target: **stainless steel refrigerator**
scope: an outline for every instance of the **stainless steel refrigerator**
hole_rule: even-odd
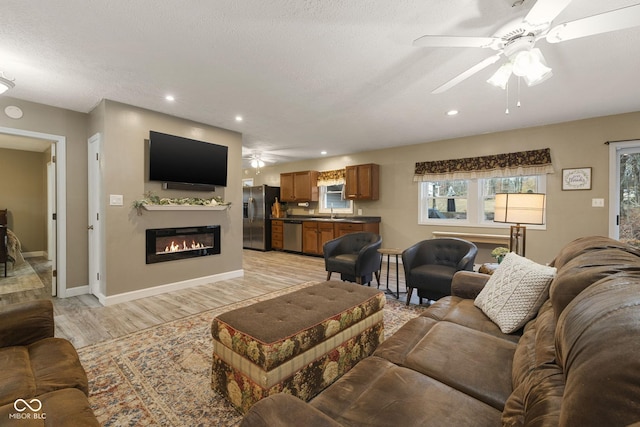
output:
[[[263,186],[243,187],[243,248],[262,250],[271,250],[271,208],[276,198],[280,196],[280,187]]]

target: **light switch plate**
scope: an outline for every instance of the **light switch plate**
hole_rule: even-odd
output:
[[[111,206],[123,206],[123,195],[117,195],[111,194],[109,197],[109,201]]]
[[[603,198],[593,198],[592,201],[592,207],[604,207],[605,203],[603,202],[605,202]]]

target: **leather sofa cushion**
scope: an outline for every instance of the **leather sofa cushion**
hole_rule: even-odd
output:
[[[556,324],[551,302],[547,301],[540,309],[537,317],[525,326],[523,335],[519,342],[514,356],[512,373],[514,390],[507,401],[503,415],[503,424],[509,426],[533,425],[546,426],[557,426],[559,418],[564,388],[564,379],[561,369],[555,362],[555,355],[554,336]]]
[[[9,347],[7,348],[0,348],[0,405],[12,404],[17,398],[26,398],[35,396],[36,385],[31,370],[28,351],[26,347]]]
[[[599,252],[604,249],[615,249],[627,252],[636,256],[640,256],[640,251],[617,240],[601,236],[589,236],[577,239],[564,246],[554,259],[551,264],[560,270],[567,263],[578,256],[595,252]]]
[[[394,425],[406,427],[414,426],[447,425],[463,426],[500,425],[500,411],[478,400],[439,381],[407,368],[397,366],[384,359],[373,356],[362,361],[347,374],[311,401],[311,405],[344,426],[387,426]],[[300,421],[299,425],[315,425],[306,419]]]
[[[516,346],[513,342],[446,321],[439,321],[422,316],[410,320],[389,339],[379,346],[374,355],[397,365],[406,367],[431,377],[438,381],[460,390],[488,404],[501,411],[505,402],[512,391],[511,370],[512,362]]]
[[[560,422],[562,426],[579,426],[628,425],[640,421],[640,402],[637,398],[640,381],[640,363],[638,341],[635,337],[640,336],[640,278],[632,274],[622,273],[597,282],[578,295],[566,308],[558,320],[556,339],[557,359],[564,372],[566,383]]]
[[[521,335],[521,330],[511,334],[505,334],[501,332],[499,327],[484,314],[479,308],[474,305],[474,300],[453,296],[443,298],[435,302],[423,315],[438,320],[444,320],[482,332],[486,333],[492,336],[508,340],[512,342],[518,342]]]
[[[598,250],[586,250],[571,260],[566,262],[563,268],[558,270],[558,274],[550,286],[550,296],[553,303],[556,320],[565,308],[578,294],[599,280],[617,273],[636,273],[640,276],[640,256],[632,251],[615,248],[606,248]]]
[[[28,346],[0,348],[0,405],[11,404],[18,398],[26,399],[38,396],[49,392],[66,388],[76,388],[88,396],[88,384],[86,374],[78,358],[76,350],[69,341],[58,338],[46,338]]]
[[[506,400],[512,392],[511,369],[514,352],[516,347],[514,343],[445,321],[436,323],[407,355],[405,366],[461,391],[502,411]]]

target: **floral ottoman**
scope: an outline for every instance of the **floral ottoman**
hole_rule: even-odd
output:
[[[384,334],[383,318],[384,294],[376,289],[350,283],[330,281],[310,286],[285,295],[225,313],[215,318],[212,323],[213,349],[212,388],[226,397],[240,412],[245,413],[257,401],[272,394],[283,392],[291,394],[307,401],[313,397],[349,370],[360,360],[370,355],[383,340]]]

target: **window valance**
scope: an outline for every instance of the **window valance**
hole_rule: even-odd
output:
[[[325,171],[319,172],[318,177],[317,186],[324,186],[344,184],[345,182],[345,169],[335,170]]]
[[[535,175],[554,173],[549,147],[544,149],[500,154],[478,157],[436,161],[416,162],[415,167],[414,181],[428,181],[462,179],[493,178],[512,176]]]

